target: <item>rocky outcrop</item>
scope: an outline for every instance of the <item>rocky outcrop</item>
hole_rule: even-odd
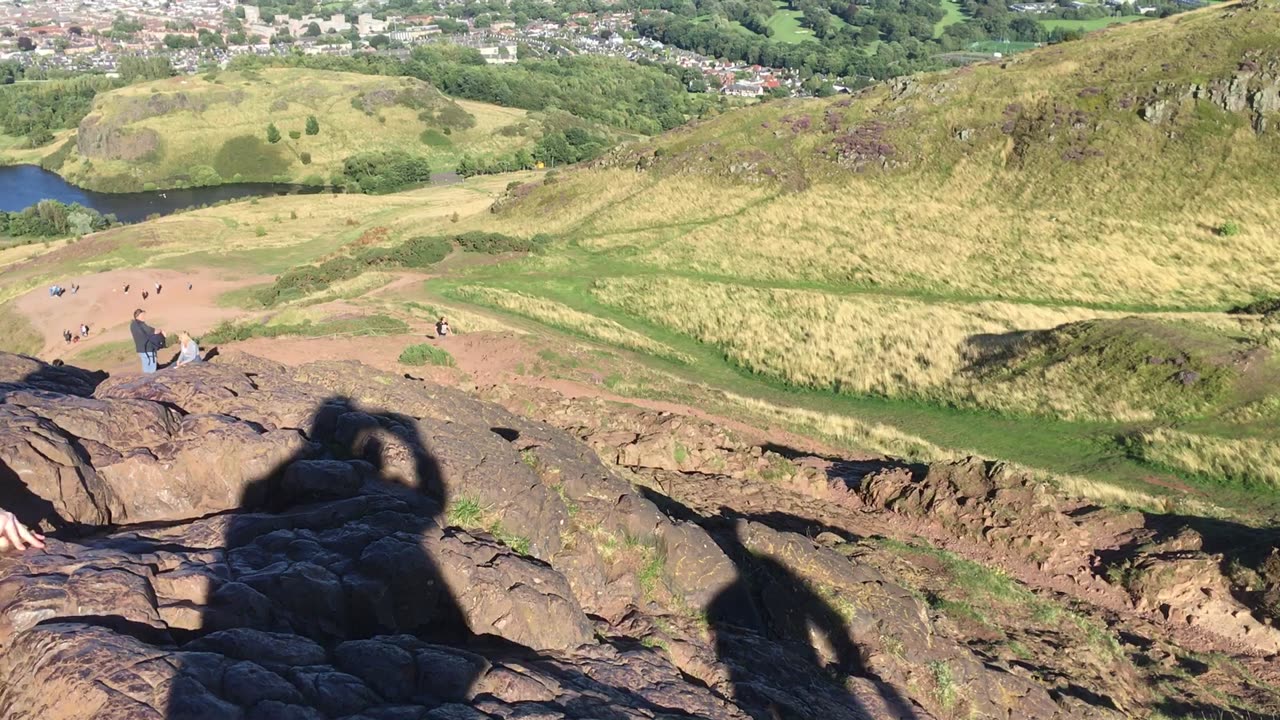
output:
[[[148,128],[132,130],[117,124],[104,122],[100,116],[90,115],[80,122],[76,137],[76,150],[84,157],[93,159],[116,160],[133,162],[155,157],[161,150],[161,138],[155,130]]]
[[[1065,702],[1025,676],[991,665],[935,625],[921,599],[880,570],[760,519],[701,515],[649,488],[636,488],[570,435],[454,390],[381,374],[357,364],[320,362],[293,369],[229,352],[212,363],[141,377],[98,378],[0,354],[0,411],[7,419],[0,449],[9,484],[39,502],[24,518],[55,532],[48,549],[0,558],[0,715],[16,718],[433,718],[775,718],[1086,717],[1078,701]],[[726,434],[702,444],[661,415],[659,424],[689,446],[668,472],[718,464],[710,447],[738,443]],[[745,448],[730,460],[744,476],[768,470],[776,461]],[[641,467],[650,451],[632,447],[649,433],[638,428],[613,459],[633,457]]]
[[[1158,125],[1170,122],[1177,115],[1180,104],[1193,101],[1205,102],[1228,113],[1248,114],[1253,129],[1261,135],[1271,127],[1275,113],[1280,112],[1280,63],[1265,58],[1259,52],[1245,55],[1234,73],[1229,76],[1187,85],[1160,84],[1153,88],[1150,96],[1140,107],[1139,114],[1147,122]]]
[[[1193,626],[1261,656],[1280,654],[1280,629],[1262,614],[1265,597],[1250,607],[1224,569],[1230,565],[1224,553],[1206,551],[1203,534],[1175,518],[1167,519],[1103,508],[1065,499],[1044,483],[1005,466],[971,458],[961,462],[933,464],[922,474],[903,469],[874,473],[863,481],[860,492],[866,506],[939,522],[952,532],[1035,562],[1039,569],[1085,589],[1101,590],[1115,586],[1127,592],[1135,608],[1181,626]],[[1253,535],[1252,543],[1258,543],[1257,533],[1241,529],[1234,534]],[[1220,542],[1232,532],[1221,528]]]

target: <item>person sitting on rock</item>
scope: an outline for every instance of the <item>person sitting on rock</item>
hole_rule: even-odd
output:
[[[201,362],[200,350],[197,343],[186,331],[179,332],[180,348],[180,352],[174,367],[181,367],[187,364]]]
[[[43,535],[33,532],[17,519],[13,513],[0,509],[0,551],[6,551],[12,549],[21,550],[27,547],[44,548],[44,539]]]
[[[451,333],[451,329],[447,320],[444,316],[441,316],[436,324],[436,332],[439,337],[446,337]]]

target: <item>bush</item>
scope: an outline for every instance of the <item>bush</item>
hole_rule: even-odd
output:
[[[267,233],[266,229],[261,226],[257,226],[255,230],[255,235],[258,237],[264,237]]]
[[[1232,237],[1238,235],[1241,231],[1240,225],[1233,221],[1228,221],[1221,224],[1216,230],[1216,234],[1222,237]]]
[[[281,135],[279,129],[272,123],[270,123],[267,128],[266,133],[266,138],[268,143],[275,144],[281,140]]]
[[[289,131],[290,139],[296,140],[300,139],[301,135],[302,135],[301,131],[293,130]]]
[[[511,252],[531,252],[538,249],[547,243],[550,238],[544,235],[538,235],[531,239],[513,237],[497,233],[489,233],[474,231],[455,236],[454,240],[464,251],[477,253],[496,254]]]
[[[310,153],[305,151],[300,153],[300,160],[303,165],[309,165],[312,161],[312,157]]]
[[[424,343],[409,346],[399,356],[399,363],[416,366],[430,365],[452,367],[456,364],[452,355],[446,351],[433,345]]]
[[[313,114],[307,117],[305,129],[307,135],[312,136],[317,135],[320,129],[318,119]]]
[[[190,179],[192,185],[196,187],[205,187],[218,185],[222,183],[222,179],[218,172],[212,167],[207,165],[198,165],[190,168],[188,172]]]
[[[343,175],[347,182],[355,185],[361,191],[370,194],[386,193],[429,182],[431,171],[429,163],[423,157],[402,152],[384,151],[362,153],[346,158],[343,164]]]
[[[446,258],[452,250],[452,245],[447,238],[435,236],[419,236],[410,239],[394,249],[392,256],[395,263],[403,267],[416,268],[430,267]]]

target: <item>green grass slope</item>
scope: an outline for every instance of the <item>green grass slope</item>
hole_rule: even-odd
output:
[[[1229,447],[1228,440],[1255,438],[1280,417],[1280,335],[1266,319],[1224,311],[1260,298],[1280,297],[1280,249],[1269,230],[1280,225],[1280,187],[1271,179],[1280,157],[1280,17],[1274,3],[1226,4],[1160,21],[1123,26],[999,62],[885,83],[853,97],[767,103],[688,126],[540,186],[520,188],[474,226],[513,234],[552,233],[562,239],[539,259],[468,278],[465,286],[437,283],[442,293],[539,319],[546,300],[609,320],[693,359],[682,371],[748,389],[753,381],[809,392],[818,404],[891,420],[913,416],[932,442],[1081,471],[1133,478],[1156,470],[1274,489],[1267,448],[1222,450],[1231,456],[1195,462],[1186,448]],[[1205,442],[1177,436],[1179,452],[1158,452],[1170,426]],[[1020,443],[1010,443],[1005,419],[1022,418]]]
[[[416,153],[429,158],[434,170],[452,170],[464,153],[480,158],[533,146],[547,123],[577,122],[562,113],[537,114],[475,102],[453,100],[420,80],[301,69],[269,69],[178,77],[130,86],[100,96],[59,158],[44,161],[75,183],[94,189],[124,191],[237,181],[327,181],[349,155],[367,151],[390,150]],[[267,125],[275,124],[282,136],[277,143],[268,143]],[[306,135],[307,117],[316,116],[320,132]]]

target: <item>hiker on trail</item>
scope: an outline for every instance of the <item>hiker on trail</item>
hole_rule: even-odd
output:
[[[79,285],[77,284],[73,284],[71,288],[71,291],[73,295],[77,294],[79,289]]]
[[[38,548],[44,548],[43,535],[33,532],[17,519],[13,513],[0,509],[0,551],[15,550],[21,550],[28,546]]]
[[[142,291],[142,295],[141,296],[143,300],[147,299],[149,295],[147,291]]]
[[[130,287],[130,285],[126,283],[123,287],[123,291],[126,295],[129,291]]]
[[[436,324],[436,332],[439,337],[446,337],[451,333],[451,329],[447,320],[444,316],[441,316]]]
[[[83,323],[80,327],[80,336],[83,338],[87,338],[89,334],[90,330],[88,325]]]
[[[140,308],[133,311],[133,319],[130,325],[130,331],[135,347],[140,359],[143,373],[150,374],[156,372],[156,354],[159,349],[163,348],[165,343],[163,334],[145,322],[146,311]]]
[[[190,291],[191,291],[193,286],[191,282],[188,282],[187,285],[187,290]]]
[[[155,293],[157,296],[161,293],[162,287],[161,283],[157,282],[154,287],[155,287]]]
[[[63,334],[64,340],[66,344],[71,344],[72,338],[72,333],[68,330],[64,330]]]
[[[175,367],[181,367],[186,364],[203,362],[200,356],[200,350],[197,343],[186,331],[179,332],[180,348],[180,352]]]

